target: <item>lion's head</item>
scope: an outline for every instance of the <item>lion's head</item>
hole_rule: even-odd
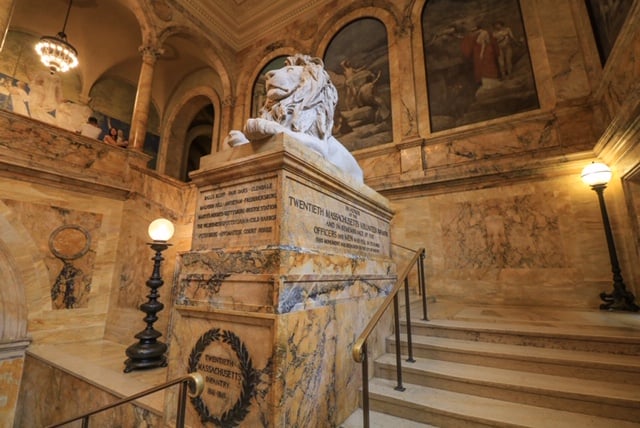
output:
[[[337,103],[337,91],[332,83],[321,59],[312,57],[307,55],[297,54],[286,59],[284,68],[270,71],[266,74],[266,87],[267,99],[260,111],[259,117],[265,119],[274,121],[293,131],[312,135],[322,140],[329,138],[332,130],[334,110]]]

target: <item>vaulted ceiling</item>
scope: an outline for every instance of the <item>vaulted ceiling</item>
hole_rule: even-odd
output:
[[[248,47],[254,41],[274,30],[321,5],[328,3],[331,0],[170,0],[175,4],[179,5],[204,25],[206,31],[216,34],[233,48],[238,50]]]
[[[183,29],[172,33],[163,43],[164,52],[159,59],[155,73],[158,78],[154,80],[153,96],[160,113],[181,81],[188,75],[203,69],[217,69],[206,52],[227,52],[221,59],[234,61],[234,53],[251,46],[257,40],[331,0],[72,0],[67,24],[65,30],[69,41],[78,51],[81,64],[79,70],[83,95],[88,97],[92,85],[105,76],[122,79],[136,86],[140,67],[140,54],[138,50],[144,42],[145,28],[160,29],[173,26]],[[25,32],[36,37],[56,35],[62,28],[70,0],[15,0],[15,8],[9,29]]]

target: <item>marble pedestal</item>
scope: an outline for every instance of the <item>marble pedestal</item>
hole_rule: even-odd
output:
[[[202,158],[200,169],[191,175],[198,188],[199,196],[195,217],[192,251],[180,255],[174,286],[175,301],[170,330],[170,379],[196,369],[206,377],[204,396],[188,404],[187,424],[191,426],[302,427],[338,426],[358,405],[358,391],[361,385],[360,368],[350,357],[353,343],[395,281],[395,267],[390,258],[390,223],[392,212],[386,199],[368,187],[351,180],[315,153],[282,133],[268,140],[249,144]],[[169,419],[173,416],[170,398],[167,402]]]

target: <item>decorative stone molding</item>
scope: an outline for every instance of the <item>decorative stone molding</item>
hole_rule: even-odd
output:
[[[147,44],[139,47],[138,51],[142,54],[143,61],[153,63],[164,53],[164,49],[153,45]]]
[[[16,339],[5,342],[0,342],[0,361],[15,358],[19,358],[24,357],[27,348],[30,344],[32,340],[25,338],[20,339]]]

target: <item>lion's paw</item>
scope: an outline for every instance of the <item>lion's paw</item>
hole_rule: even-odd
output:
[[[260,139],[265,137],[274,135],[278,133],[283,132],[284,127],[276,122],[260,118],[253,118],[247,120],[244,130],[244,133],[251,139]]]
[[[233,130],[229,132],[224,141],[224,143],[228,144],[229,146],[233,147],[248,143],[249,141],[245,135],[240,131],[236,130]]]

